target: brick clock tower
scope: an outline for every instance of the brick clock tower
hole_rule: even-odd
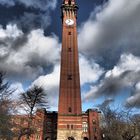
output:
[[[76,22],[77,12],[78,8],[75,2],[75,0],[64,0],[61,9],[62,7],[62,23],[63,27],[62,36],[62,42],[61,63],[60,84],[59,102],[58,117],[57,139],[58,140],[81,140],[82,132],[82,117],[81,102],[80,83],[79,68],[78,55],[77,34],[77,27]]]
[[[63,0],[62,7],[62,24],[63,28],[62,33],[62,41],[61,64],[60,82],[59,99],[59,105],[58,112],[49,112],[43,109],[38,109],[34,117],[33,124],[34,122],[35,128],[37,127],[38,128],[36,133],[32,135],[31,140],[37,140],[35,139],[42,140],[101,140],[101,136],[99,124],[100,120],[101,112],[96,109],[89,109],[85,112],[82,112],[81,105],[80,81],[79,70],[78,52],[77,35],[77,25],[76,21],[77,13],[78,8],[75,2],[75,0]],[[19,116],[13,116],[14,124],[18,122],[20,122],[22,127],[23,125],[24,127],[23,121],[19,121],[25,119],[26,121],[26,115],[22,116],[17,115]],[[22,136],[22,140],[26,140],[26,136]],[[27,124],[25,120],[25,128],[28,123]],[[18,128],[14,129],[12,130],[18,130]],[[40,125],[41,122],[42,125]],[[17,139],[19,138],[14,138]],[[38,124],[39,121],[39,125]]]

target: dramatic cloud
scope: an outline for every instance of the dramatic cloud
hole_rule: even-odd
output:
[[[0,0],[0,4],[3,5],[10,6],[14,6],[15,5],[15,1],[13,0]]]
[[[118,63],[113,69],[106,72],[104,79],[101,80],[99,85],[95,86],[91,86],[91,87],[90,91],[86,94],[85,95],[84,100],[89,100],[94,98],[94,99],[104,95],[108,97],[115,97],[115,95],[119,94],[121,90],[125,89],[126,88],[131,88],[137,83],[140,81],[140,67],[138,67],[140,64],[140,58],[135,56],[131,54],[123,54],[121,57],[119,62]],[[126,94],[130,95],[126,92],[125,94]]]
[[[134,105],[135,100],[138,99],[139,93],[135,86],[139,82],[140,76],[140,47],[140,25],[139,27],[140,21],[140,0],[133,1],[123,0],[109,0],[108,2],[104,3],[104,5],[96,7],[96,8],[91,14],[87,22],[83,23],[79,29],[79,33],[78,37],[80,54],[81,52],[86,58],[99,64],[99,68],[104,68],[104,71],[106,71],[105,75],[101,77],[98,82],[90,86],[90,90],[84,93],[83,101],[87,101],[99,98],[100,97],[109,97],[113,98],[123,92],[126,96],[122,98],[129,96],[132,89],[134,89],[133,95],[128,98],[126,102],[131,102],[132,105]],[[137,107],[140,105],[137,101]]]
[[[47,75],[41,76],[32,83],[32,87],[33,85],[37,85],[40,86],[44,88],[47,94],[48,101],[51,108],[49,109],[53,110],[57,110],[58,105],[58,101],[59,87],[60,71],[60,67],[59,65],[55,65],[55,67],[52,73],[51,73]]]
[[[14,92],[13,93],[11,96],[11,99],[15,99],[13,100],[18,99],[19,99],[19,94],[24,92],[25,91],[23,87],[22,83],[16,82],[14,83],[12,83],[10,87]]]
[[[115,77],[120,75],[120,74],[125,72],[128,71],[132,71],[139,72],[140,70],[140,66],[139,68],[140,62],[140,57],[137,57],[131,54],[123,54],[122,56],[121,54],[120,60],[116,66],[113,66],[115,67],[111,70],[110,70],[106,73],[106,77],[109,77],[111,75],[115,76]]]
[[[15,24],[17,24],[18,27],[24,31],[22,32],[28,33],[32,30],[34,29],[38,29],[40,28],[45,29],[50,25],[51,21],[50,12],[56,8],[57,0],[0,0],[0,5],[2,14],[0,17],[1,18],[3,18],[3,21],[0,21],[0,25],[1,24],[5,26],[5,25],[10,23]],[[8,13],[8,15],[6,11],[10,11]],[[18,14],[15,14],[16,13]],[[3,15],[5,16],[2,16]]]
[[[81,55],[80,56],[79,62],[80,68],[80,75],[81,85],[83,85],[87,83],[93,83],[97,81],[101,75],[102,73],[103,75],[104,70],[97,64],[93,61],[89,61],[88,59]]]
[[[140,21],[140,1],[138,0],[133,1],[123,0],[110,0],[102,6],[98,7],[91,15],[89,19],[89,20],[82,24],[81,28],[79,30],[79,40],[80,52],[81,52],[91,59],[94,59],[103,66],[108,69],[113,68],[116,63],[119,59],[122,53],[127,53],[125,52],[131,53],[135,55],[140,56],[140,25],[139,27]]]
[[[132,92],[132,94],[126,101],[125,106],[127,107],[131,107],[140,108],[140,82],[136,84]]]
[[[57,0],[40,0],[42,1],[34,0],[29,0],[31,1],[27,0],[17,0],[19,1],[15,0],[18,2],[23,4],[28,7],[32,7],[43,10],[48,10],[48,8],[54,9],[56,6]]]
[[[6,7],[15,6],[17,3],[25,5],[26,7],[30,7],[43,10],[48,10],[48,8],[54,9],[56,6],[57,0],[40,0],[42,1],[36,0],[0,0],[0,4],[3,5],[8,6]]]
[[[19,17],[21,18],[17,18],[12,21],[11,22],[15,24],[17,24],[18,27],[22,29],[25,33],[27,33],[31,30],[36,29],[41,29],[39,28],[45,29],[49,26],[51,22],[51,17],[50,19],[49,13],[45,12],[47,13],[43,13],[39,12],[41,13],[37,13],[31,12],[32,13],[27,12],[23,12],[25,13],[21,16]]]
[[[7,38],[13,38],[14,39],[21,35],[22,35],[22,31],[18,30],[17,26],[15,25],[7,25],[6,30],[4,30],[0,25],[0,38],[1,40]]]
[[[18,78],[20,80],[32,80],[34,79],[41,74],[46,73],[50,73],[53,69],[54,65],[59,61],[59,53],[60,45],[58,41],[58,38],[54,35],[45,37],[44,34],[43,30],[40,29],[31,31],[27,36],[20,30],[18,29],[16,25],[7,25],[6,29],[0,28],[0,51],[0,59],[1,57],[0,65],[0,69],[7,72],[7,74],[13,78],[14,79]]]
[[[87,101],[99,98],[105,96],[108,100],[102,103],[106,105],[111,102],[110,98],[115,100],[114,96],[119,95],[123,90],[123,94],[128,95],[125,106],[130,107],[134,106],[138,108],[140,107],[140,92],[139,88],[140,76],[140,27],[140,1],[138,0],[133,1],[127,0],[110,0],[103,5],[97,7],[90,15],[89,20],[83,23],[79,29],[78,41],[80,53],[79,64],[80,62],[80,70],[81,88],[85,90],[82,91],[83,101]],[[57,0],[0,0],[0,4],[2,15],[1,13],[0,30],[0,70],[6,71],[10,79],[14,82],[13,87],[19,87],[19,89],[23,90],[23,82],[28,87],[32,81],[32,85],[36,84],[44,87],[44,88],[48,95],[48,98],[53,110],[57,110],[56,108],[58,104],[59,80],[60,72],[60,42],[56,35],[45,36],[46,34],[50,34],[52,30],[47,28],[51,25],[51,11],[55,9],[56,7]],[[57,28],[56,23],[51,27]]]

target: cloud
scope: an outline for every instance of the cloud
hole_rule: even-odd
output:
[[[44,29],[45,29],[49,26],[51,22],[51,17],[50,19],[49,13],[45,12],[45,13],[40,12],[40,13],[29,12],[31,13],[25,11],[24,14],[17,18],[12,21],[10,21],[11,23],[16,24],[18,24],[16,25],[20,28],[26,33],[31,32],[29,31],[36,29],[41,29],[39,28]]]
[[[1,16],[2,20],[0,23],[1,24],[4,26],[6,26],[6,24],[16,24],[24,33],[28,33],[32,30],[41,28],[42,29],[47,29],[47,27],[51,24],[51,20],[50,13],[55,9],[57,4],[57,0],[20,0],[0,0],[0,5],[2,8],[2,13],[6,16]],[[9,13],[8,14],[4,11],[9,11]],[[3,21],[5,22],[2,22]]]
[[[88,100],[98,98],[102,96],[113,97],[114,97],[119,94],[120,94],[120,91],[126,88],[132,88],[135,84],[139,82],[140,78],[140,67],[138,67],[140,64],[140,58],[135,56],[131,54],[122,54],[120,59],[117,65],[111,70],[107,71],[104,77],[100,82],[98,85],[92,86],[90,87],[90,91],[87,92],[84,96],[84,100]],[[126,94],[130,95],[126,92],[125,94]]]
[[[2,5],[6,5],[7,7],[12,6],[16,5],[15,4],[14,0],[0,0],[0,4]]]
[[[32,80],[39,76],[40,74],[49,73],[53,70],[54,65],[59,61],[59,54],[60,44],[57,37],[55,35],[49,36],[44,36],[44,31],[40,29],[31,31],[28,35],[25,35],[22,31],[18,29],[16,25],[7,25],[6,29],[0,28],[0,41],[4,43],[0,43],[0,59],[1,57],[0,65],[0,69],[7,72],[8,76],[16,80],[20,80],[22,81],[27,80]]]
[[[17,0],[19,1],[16,0],[16,2],[18,2],[25,5],[25,6],[30,7],[31,7],[43,10],[48,10],[48,8],[53,9],[55,9],[57,2],[57,0],[40,0],[42,1],[34,0],[29,0],[31,1],[27,0]]]
[[[1,25],[0,28],[0,38],[1,40],[7,38],[13,38],[14,39],[23,34],[22,31],[18,30],[17,26],[15,25],[7,25],[6,30],[3,29]]]
[[[54,9],[56,7],[57,1],[58,0],[40,0],[42,1],[34,0],[0,0],[0,4],[8,7],[15,6],[17,3],[25,5],[26,7],[30,7],[43,10],[47,10],[49,8]]]
[[[103,73],[104,71],[98,64],[93,61],[88,60],[87,58],[82,55],[80,55],[79,63],[80,67],[80,75],[81,85],[83,85],[87,83],[92,83],[96,82]]]
[[[121,55],[122,54],[127,52],[128,53],[132,53],[133,55],[140,56],[140,39],[139,41],[140,35],[140,14],[139,16],[140,10],[140,1],[138,0],[133,1],[123,0],[110,0],[98,8],[100,10],[96,10],[91,13],[91,15],[88,20],[84,23],[82,25],[79,29],[79,48],[81,53],[82,53],[91,59],[94,59],[102,66],[107,69],[113,68],[114,66],[118,61]]]
[[[57,110],[58,105],[58,101],[59,87],[60,71],[60,65],[58,64],[56,65],[55,66],[53,72],[49,74],[42,76],[38,77],[32,84],[31,86],[36,85],[43,87],[47,94],[48,101],[50,106],[50,110]]]
[[[138,67],[140,64],[140,57],[137,57],[131,54],[122,54],[120,58],[120,60],[116,66],[113,66],[115,67],[111,70],[110,70],[106,73],[106,77],[109,77],[111,75],[115,76],[115,77],[120,75],[122,73],[126,71],[133,71],[137,72],[140,71],[140,67]]]
[[[140,15],[138,14],[140,11],[140,0],[133,1],[123,0],[110,0],[103,4],[99,6],[91,13],[89,18],[86,22],[82,23],[80,28],[78,29],[79,31],[78,37],[79,43],[79,47],[80,53],[91,61],[93,61],[98,64],[100,68],[104,69],[105,75],[99,78],[97,82],[90,86],[90,90],[87,91],[84,95],[83,101],[90,101],[102,97],[113,98],[121,93],[121,91],[129,96],[130,91],[127,91],[133,89],[135,84],[139,83],[140,67],[139,69],[140,61],[140,30],[139,26],[140,22]],[[135,91],[132,96],[130,96],[129,100],[133,101],[132,98],[139,98]]]
[[[83,99],[82,98],[83,102],[87,102],[93,100],[93,99],[97,99],[99,96],[96,94],[94,93],[97,93],[98,89],[98,86],[90,86],[90,88],[85,94],[84,92]]]
[[[25,91],[22,84],[23,83],[17,82],[13,83],[10,85],[10,88],[14,91],[11,97],[11,99],[15,100],[16,98],[18,101],[19,97],[19,94],[24,92]]]
[[[132,94],[126,101],[125,106],[128,108],[132,107],[139,108],[140,108],[140,82],[136,84],[132,92]]]

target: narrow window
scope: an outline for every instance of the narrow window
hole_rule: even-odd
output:
[[[55,129],[57,129],[57,123],[55,123]]]
[[[68,110],[70,112],[72,112],[72,110],[70,106]]]
[[[71,32],[68,32],[68,35],[71,35]]]
[[[67,125],[67,129],[69,129],[69,125]]]
[[[70,48],[68,48],[68,52],[71,52],[73,50]]]
[[[71,125],[71,129],[73,129],[73,125]]]
[[[67,79],[70,80],[72,80],[72,75],[68,75]]]

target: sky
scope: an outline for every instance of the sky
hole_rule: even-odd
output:
[[[79,61],[80,65],[80,72],[81,90],[83,110],[90,108],[96,107],[102,104],[105,105],[111,104],[115,106],[120,106],[126,108],[134,108],[137,112],[140,107],[140,25],[140,0],[76,0],[79,7],[77,21],[78,25],[77,29],[78,35]],[[42,86],[46,91],[50,106],[50,110],[57,110],[58,106],[59,85],[60,71],[60,62],[61,42],[62,38],[61,33],[62,28],[61,17],[61,12],[60,8],[62,1],[60,0],[0,0],[0,70],[6,71],[7,79],[11,83],[11,87],[17,89],[12,98],[18,98],[20,92],[23,92],[34,85]]]

